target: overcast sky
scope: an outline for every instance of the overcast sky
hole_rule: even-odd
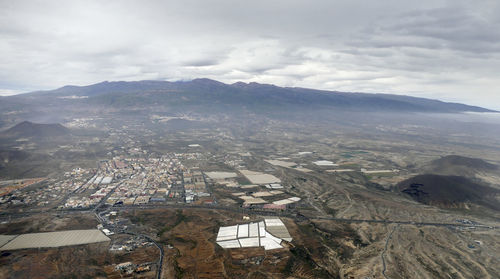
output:
[[[42,89],[52,89],[69,84],[86,85],[107,80],[187,80],[200,77],[210,78],[229,83],[240,81],[343,91],[392,93],[435,98],[448,101],[454,101],[500,109],[500,0],[421,0],[417,1],[389,0],[329,0],[323,1],[265,0],[239,1],[235,0],[93,1],[45,1],[1,0],[0,5],[0,96]]]

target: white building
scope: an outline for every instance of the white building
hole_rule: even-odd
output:
[[[263,221],[236,225],[232,226],[220,227],[216,240],[218,245],[224,248],[237,248],[258,247],[262,247],[266,250],[278,249],[284,247],[280,244],[283,240],[287,241],[291,241],[292,239],[283,222],[279,219],[266,219]]]

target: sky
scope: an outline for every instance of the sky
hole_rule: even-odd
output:
[[[163,80],[171,81],[209,78],[228,83],[241,81],[349,92],[390,93],[432,98],[500,109],[500,0],[328,0],[324,1],[268,0],[179,0],[138,0],[74,1],[0,0],[0,95],[9,95],[31,91],[53,89],[66,85],[87,85],[104,81]]]

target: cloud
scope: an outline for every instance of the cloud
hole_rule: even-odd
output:
[[[445,0],[404,1],[398,0],[371,1],[353,0],[331,1],[311,1],[288,0],[266,1],[261,0],[236,2],[228,0],[200,1],[118,0],[102,1],[29,1],[22,0],[0,2],[0,84],[4,92],[19,92],[24,90],[49,89],[69,84],[83,85],[108,80],[138,80],[143,79],[182,80],[203,77],[211,78],[230,83],[238,81],[271,83],[284,86],[294,86],[343,91],[382,92],[432,97],[491,107],[500,100],[495,84],[499,84],[500,54],[500,4],[494,0],[465,1]]]
[[[23,93],[23,91],[14,90],[10,89],[6,89],[0,88],[0,96],[8,96],[15,95],[21,93]]]

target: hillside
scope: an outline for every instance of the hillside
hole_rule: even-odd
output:
[[[494,196],[500,193],[500,191],[477,183],[467,178],[460,176],[450,176],[430,174],[418,175],[403,181],[397,184],[397,189],[401,192],[409,196],[416,201],[425,204],[448,208],[462,207],[467,203],[474,203],[487,206],[496,209],[500,209],[500,204],[495,200]]]
[[[443,102],[436,100],[406,96],[385,94],[350,93],[299,88],[280,87],[266,84],[250,83],[242,83],[226,84],[208,79],[196,79],[191,81],[166,82],[168,81],[103,82],[87,86],[66,86],[55,90],[35,92],[9,97],[9,101],[19,104],[25,102],[33,103],[35,101],[57,103],[74,103],[92,105],[104,105],[116,107],[143,106],[162,104],[176,106],[200,106],[242,108],[261,111],[269,109],[282,110],[297,107],[304,109],[334,109],[362,111],[455,112],[471,111],[478,112],[488,112],[488,109],[460,104]]]
[[[45,139],[64,136],[70,135],[70,130],[60,124],[43,124],[35,123],[27,121],[24,121],[0,133],[0,138],[28,138]]]
[[[39,177],[44,176],[54,171],[58,164],[54,158],[45,154],[41,154],[33,152],[29,152],[17,150],[10,150],[0,149],[0,178],[5,179],[11,179],[35,177]]]
[[[435,160],[430,164],[430,168],[436,171],[444,173],[453,173],[457,175],[469,171],[494,171],[499,169],[499,167],[493,164],[487,162],[481,159],[465,157],[457,155],[449,155]]]
[[[500,168],[496,165],[477,158],[472,158],[456,155],[447,155],[449,156],[444,156],[431,162],[422,169],[424,173],[443,175],[460,176],[477,179],[485,178],[489,181],[488,177],[498,177],[500,174]]]

